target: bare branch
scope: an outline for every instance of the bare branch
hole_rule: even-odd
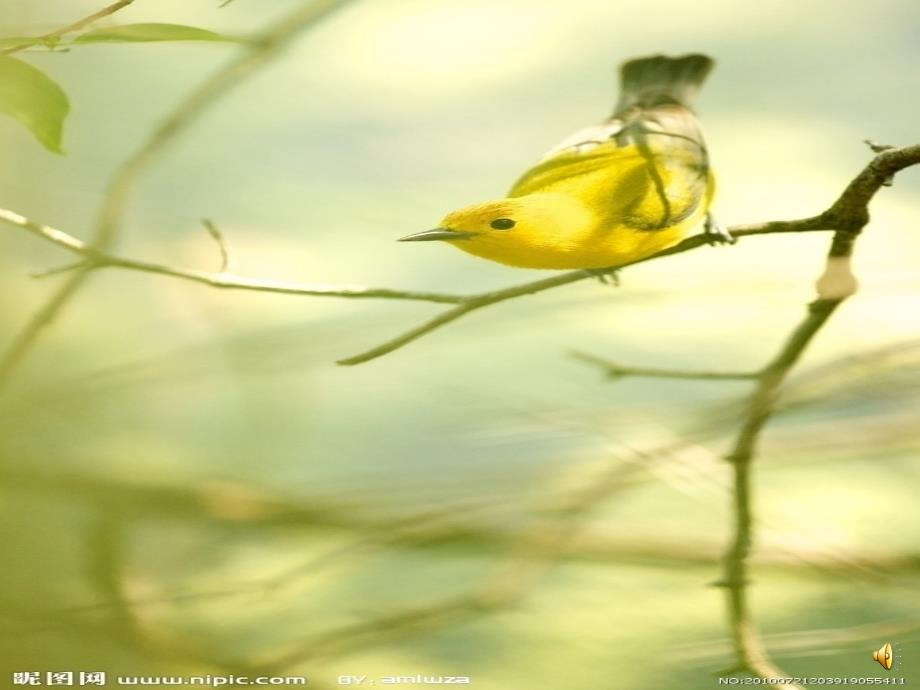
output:
[[[85,267],[87,262],[85,260],[81,260],[40,271],[29,272],[29,277],[35,279],[41,279],[73,271]]]
[[[701,380],[748,380],[755,379],[759,376],[759,372],[724,372],[680,370],[655,368],[629,367],[589,354],[575,351],[570,354],[573,358],[601,368],[608,377],[615,379],[629,377],[663,378],[674,379]]]
[[[119,0],[73,23],[37,37],[32,42],[27,42],[0,50],[0,54],[10,54],[18,52],[38,44],[52,44],[65,35],[79,31],[101,19],[111,15],[132,4],[135,0]]]
[[[221,260],[220,265],[219,272],[223,274],[229,272],[230,261],[230,257],[227,243],[222,233],[213,221],[209,219],[202,219],[202,223],[210,237],[215,240],[219,250]]]
[[[548,278],[490,292],[471,295],[421,292],[359,286],[336,286],[324,284],[303,284],[246,277],[227,273],[198,271],[120,257],[94,249],[77,238],[53,227],[38,223],[7,209],[0,208],[0,221],[28,231],[69,251],[90,258],[94,268],[119,268],[174,277],[218,288],[247,290],[313,296],[327,296],[353,298],[378,298],[421,301],[459,305],[455,310],[450,310],[419,328],[372,351],[379,356],[469,312],[489,305],[580,281],[595,276],[589,271],[571,271]],[[801,232],[820,229],[792,221],[738,227],[735,237],[788,232]],[[704,236],[692,236],[674,247],[647,258],[627,265],[631,265],[707,245]],[[353,358],[339,362],[345,364],[359,363]]]
[[[49,226],[38,223],[8,209],[0,209],[0,221],[26,230],[67,250],[85,257],[92,253],[84,242],[64,232]]]
[[[154,263],[123,258],[95,250],[80,240],[62,231],[35,222],[9,210],[0,208],[0,221],[18,227],[83,257],[96,269],[109,267],[167,276],[198,283],[221,289],[233,289],[297,295],[322,296],[350,298],[377,298],[410,300],[452,304],[459,303],[467,299],[461,295],[418,292],[350,285],[307,284],[283,281],[258,279],[227,273],[217,273],[177,268]]]

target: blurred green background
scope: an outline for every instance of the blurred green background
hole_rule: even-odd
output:
[[[811,298],[829,238],[817,235],[759,237],[626,270],[620,289],[588,281],[485,309],[382,359],[349,369],[334,364],[437,313],[438,305],[223,292],[165,278],[111,270],[96,274],[40,342],[0,399],[0,657],[3,671],[98,670],[135,675],[250,672],[308,675],[316,687],[333,687],[338,675],[469,675],[482,690],[709,688],[731,659],[721,590],[710,587],[730,532],[728,467],[721,461],[746,384],[628,379],[613,383],[566,354],[575,348],[638,366],[753,369],[772,356]],[[482,262],[441,246],[396,244],[393,238],[435,225],[446,210],[500,195],[524,168],[569,131],[604,117],[615,100],[615,65],[642,53],[703,51],[719,60],[698,105],[719,179],[718,216],[727,224],[809,215],[823,209],[870,157],[862,138],[900,145],[918,143],[920,4],[904,1],[638,2],[495,0],[363,0],[324,21],[213,109],[143,177],[117,248],[120,254],[211,270],[220,260],[199,219],[212,217],[225,232],[238,272],[257,277],[465,293],[506,286],[545,275]],[[790,676],[883,676],[870,653],[890,638],[901,661],[888,675],[920,681],[920,522],[917,408],[920,396],[920,171],[913,169],[880,194],[854,262],[862,287],[823,330],[792,379],[757,460],[753,611],[774,659]],[[87,238],[112,171],[180,99],[240,48],[221,44],[89,45],[64,54],[31,51],[20,56],[55,78],[72,98],[63,158],[45,152],[13,119],[0,118],[0,206]],[[8,226],[0,229],[0,327],[6,344],[61,280],[27,275],[70,260],[60,250]],[[173,22],[250,35],[297,5],[291,1],[139,0],[108,23]],[[48,31],[98,8],[98,0],[2,0],[0,26],[3,36]],[[604,486],[603,498],[575,515],[563,509],[587,488]]]

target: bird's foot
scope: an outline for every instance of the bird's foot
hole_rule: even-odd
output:
[[[715,219],[711,213],[707,213],[704,224],[704,235],[707,243],[711,245],[722,244],[733,244],[737,242],[737,238],[733,237],[730,232]]]
[[[611,285],[616,287],[620,287],[619,269],[613,268],[606,268],[602,269],[585,269],[588,273],[596,278],[604,285]]]

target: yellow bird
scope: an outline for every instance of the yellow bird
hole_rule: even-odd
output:
[[[471,205],[445,215],[438,228],[403,237],[400,241],[443,240],[470,254],[513,266],[546,269],[604,269],[643,258],[676,244],[701,222],[714,240],[731,241],[731,237],[714,222],[708,212],[715,184],[699,124],[691,105],[714,63],[706,55],[692,54],[678,57],[652,56],[631,60],[621,66],[621,95],[613,116],[596,125],[581,129],[561,142],[515,183],[506,198]]]

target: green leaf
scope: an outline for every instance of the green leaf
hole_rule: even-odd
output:
[[[0,56],[0,112],[9,115],[25,126],[45,148],[56,153],[63,153],[61,146],[62,133],[64,121],[69,111],[69,102],[67,96],[57,84],[41,71],[26,62],[7,56]]]
[[[183,25],[160,23],[139,23],[110,28],[99,29],[85,33],[75,38],[71,43],[78,44],[84,43],[131,42],[193,41],[237,42],[241,39],[229,37],[204,29]]]

